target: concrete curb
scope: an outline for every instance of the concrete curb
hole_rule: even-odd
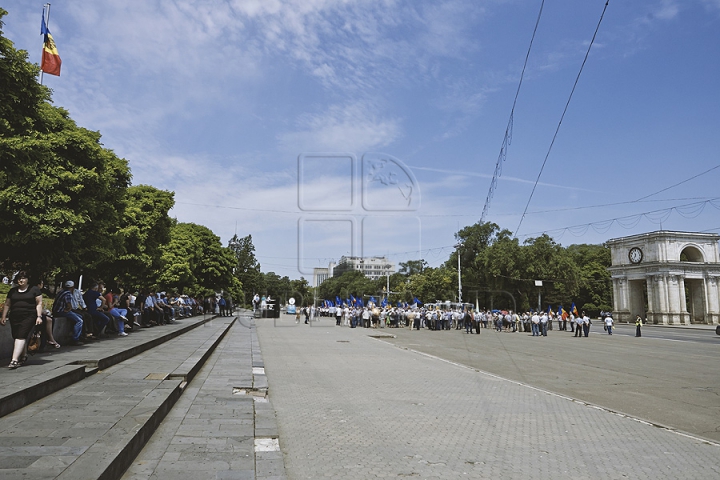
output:
[[[16,388],[10,386],[5,388],[0,399],[0,418],[22,408],[38,400],[58,391],[83,379],[87,376],[85,366],[69,364],[33,378],[34,384],[28,387]]]
[[[651,324],[643,324],[641,328],[656,328],[679,329],[693,330],[706,331],[715,331],[718,325],[708,324],[686,325],[671,325]],[[635,323],[618,323],[618,325],[635,326]]]
[[[185,388],[207,360],[236,321],[234,317],[223,329],[201,345],[185,362],[176,369],[127,415],[128,425],[118,422],[108,433],[85,452],[56,478],[60,479],[75,480],[81,478],[96,478],[104,480],[120,479],[152,436],[182,394]],[[207,322],[201,322],[196,325],[201,325]],[[108,449],[117,451],[108,452]]]
[[[252,342],[252,363],[253,371],[252,380],[254,389],[266,391],[266,396],[262,401],[256,398],[253,404],[254,412],[255,462],[255,478],[262,479],[287,479],[283,453],[280,448],[279,431],[275,409],[269,397],[268,381],[264,368],[264,362],[256,328],[253,320]]]

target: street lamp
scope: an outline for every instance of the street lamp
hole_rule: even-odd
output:
[[[462,305],[462,296],[461,273],[460,249],[463,245],[463,244],[464,243],[460,242],[455,245],[456,250],[457,248],[458,266],[458,303]]]

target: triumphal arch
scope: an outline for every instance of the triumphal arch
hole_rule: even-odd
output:
[[[613,284],[613,311],[616,321],[634,321],[636,315],[640,315],[651,323],[660,324],[683,324],[698,323],[717,324],[720,317],[719,291],[720,287],[720,258],[718,247],[719,234],[664,231],[647,233],[614,239],[607,242],[611,249],[612,265],[609,269]]]

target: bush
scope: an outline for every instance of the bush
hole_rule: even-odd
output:
[[[595,317],[599,316],[601,308],[597,306],[593,303],[587,303],[582,306],[582,310],[585,312],[588,317]]]

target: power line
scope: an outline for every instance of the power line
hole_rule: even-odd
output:
[[[720,168],[720,165],[716,165],[716,166],[694,176],[687,179],[665,188],[653,193],[640,198],[635,201],[638,201],[644,200],[650,197],[658,194],[673,188],[710,172],[716,169]]]
[[[542,0],[540,8],[525,59],[512,107],[501,148],[496,164],[493,176],[491,180],[488,192],[480,219],[481,224],[487,215],[494,192],[497,185],[497,181],[502,172],[502,165],[506,159],[507,149],[512,140],[512,133],[514,121],[514,112],[517,101],[524,76],[530,53],[532,47],[544,6],[544,0]]]
[[[575,236],[581,236],[585,234],[590,227],[597,233],[605,233],[615,223],[626,229],[634,228],[644,217],[655,224],[664,222],[674,211],[685,218],[694,218],[701,214],[708,204],[720,210],[720,197],[716,197],[708,200],[670,207],[606,220],[539,232],[535,232],[518,236],[516,237],[528,237],[536,235],[556,233],[563,234],[568,231]]]
[[[572,98],[587,60],[592,47],[608,6],[610,0],[607,0],[591,40],[580,68],[558,124],[536,180],[515,233],[516,237],[524,219],[543,171],[558,134],[559,130]]]
[[[533,211],[527,212],[526,215],[530,215],[548,213],[579,210],[594,208],[600,208],[602,207],[617,206],[638,203],[646,203],[665,202],[674,201],[697,200],[707,200],[714,197],[686,197],[684,198],[665,199],[653,200],[636,200],[603,204],[584,206],[553,209]],[[516,215],[515,213],[509,214],[494,214],[497,215],[502,215],[507,216],[512,215]]]

